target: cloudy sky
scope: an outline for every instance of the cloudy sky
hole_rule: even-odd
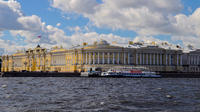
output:
[[[66,47],[66,48],[86,42],[92,43],[101,39],[104,39],[110,42],[124,43],[128,43],[129,40],[134,41],[167,41],[173,44],[178,44],[185,47],[190,44],[200,49],[200,0],[0,0],[0,54],[7,54],[15,52],[15,51],[34,47],[38,44],[44,47],[49,48],[56,45]],[[41,35],[41,39],[37,37]]]

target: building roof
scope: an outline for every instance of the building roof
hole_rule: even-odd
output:
[[[98,42],[96,41],[92,44],[88,45],[84,45],[80,46],[82,45],[73,46],[72,49],[82,49],[80,48],[87,49],[105,49],[106,48],[107,49],[112,48],[110,49],[117,48],[122,48],[124,47],[112,45],[110,44],[105,40],[102,40]]]

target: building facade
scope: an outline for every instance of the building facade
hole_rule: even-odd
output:
[[[184,72],[200,72],[200,49],[194,51],[190,51],[189,53],[184,53],[183,57],[184,59],[183,60],[183,64]]]
[[[0,55],[0,69],[2,65],[2,60]],[[0,71],[1,73],[1,68]]]
[[[61,47],[55,47],[50,50],[45,49],[38,46],[34,49],[29,49],[24,52],[18,52],[12,55],[2,56],[2,65],[1,69],[3,72],[14,71],[47,71],[70,72],[76,72],[87,71],[93,68],[101,68],[104,72],[110,68],[115,67],[135,67],[139,66],[146,67],[153,71],[189,71],[193,65],[197,67],[200,62],[196,62],[198,57],[195,58],[196,55],[200,56],[197,52],[192,52],[187,54],[182,52],[182,50],[168,49],[162,48],[158,46],[154,45],[145,46],[139,47],[124,47],[111,45],[106,41],[102,40],[99,42],[95,42],[91,45],[85,45],[77,47],[70,49],[65,49]],[[189,63],[185,61],[190,60]]]

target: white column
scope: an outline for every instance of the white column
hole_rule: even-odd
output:
[[[194,56],[193,54],[192,59],[192,63],[194,66],[194,60],[195,62]]]
[[[82,66],[83,58],[82,51],[81,53],[80,51],[81,59],[80,63]]]
[[[169,54],[169,65],[171,65],[171,54]]]
[[[56,55],[55,59],[56,61],[56,65],[59,65],[59,60],[60,62],[59,58],[60,57]],[[39,61],[39,65],[40,67],[40,63]],[[39,59],[40,61],[40,56]]]
[[[179,65],[179,55],[177,53],[177,65]]]
[[[146,53],[146,63],[148,66],[148,53]]]
[[[197,66],[198,58],[196,54],[196,64]]]
[[[142,53],[140,53],[140,65],[142,65]]]
[[[39,55],[39,68],[41,64],[41,57]]]
[[[105,62],[104,57],[105,53],[103,51],[103,56],[102,60],[103,58],[102,62],[104,65],[104,60]]]
[[[190,55],[188,55],[188,65],[192,64],[191,63]]]
[[[138,65],[138,53],[136,53],[136,65]]]
[[[85,53],[83,53],[83,64],[85,64]]]
[[[95,52],[93,52],[93,64],[95,64]]]
[[[168,54],[166,54],[166,65],[168,65]]]
[[[188,55],[188,60],[187,64],[190,65],[190,55]]]
[[[193,66],[194,59],[192,54],[191,57],[191,63]]]
[[[142,61],[143,65],[145,64],[144,61],[145,63],[144,57],[144,53],[142,53]]]
[[[150,53],[150,65],[152,65],[152,53]]]
[[[126,64],[126,53],[124,51],[124,64]]]
[[[193,65],[195,65],[195,56],[193,54]]]
[[[157,65],[159,65],[159,56],[157,52],[156,56],[157,54]]]
[[[76,54],[74,52],[74,64],[76,64]]]
[[[124,51],[124,64],[126,64],[126,53]]]
[[[113,64],[115,64],[115,53],[113,51]]]
[[[100,55],[98,51],[98,64],[100,63],[99,60],[100,62],[99,55]]]
[[[54,64],[53,63],[53,56],[51,54],[51,61],[50,65]],[[31,64],[32,64],[32,63],[31,62]]]
[[[162,54],[160,54],[160,65],[162,65]]]
[[[194,55],[192,56],[193,60],[193,66],[195,62],[195,58]]]
[[[180,64],[182,67],[182,60],[183,62],[182,58],[182,54],[180,57]]]
[[[86,57],[85,61],[86,59],[85,64],[88,64],[88,58],[87,60],[88,56],[87,58],[88,53],[86,51],[85,56],[86,54],[85,58]]]
[[[74,59],[73,52],[72,55],[71,63],[73,66]],[[55,60],[53,56],[53,64],[55,65],[54,59]]]
[[[120,64],[120,53],[118,51],[118,64]]]
[[[128,51],[128,64],[130,64],[130,53]]]
[[[60,62],[59,56],[56,56],[55,58],[57,66],[58,64],[59,66],[59,60]],[[39,65],[40,67],[40,63],[39,61]],[[40,56],[39,59],[40,61]]]
[[[108,55],[107,59],[108,57],[107,61],[109,62],[106,63],[110,64],[110,53],[109,52],[107,53]]]
[[[198,66],[200,63],[199,64],[200,59],[198,55],[198,57]],[[181,56],[182,58],[182,55]]]
[[[198,65],[198,56],[196,54],[196,65]]]
[[[91,64],[91,52],[89,52],[89,64]]]
[[[195,66],[197,62],[197,56],[195,54]]]
[[[156,64],[155,61],[156,61],[155,56],[155,52],[153,55],[153,64],[155,65]]]

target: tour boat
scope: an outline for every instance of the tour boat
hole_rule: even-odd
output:
[[[101,75],[101,76],[108,77],[128,77],[143,78],[158,78],[162,76],[155,73],[157,72],[152,72],[146,69],[137,68],[133,68],[131,69],[124,69],[118,70],[120,69],[116,70],[118,69],[114,70],[116,69],[111,69],[106,72],[102,72]]]

